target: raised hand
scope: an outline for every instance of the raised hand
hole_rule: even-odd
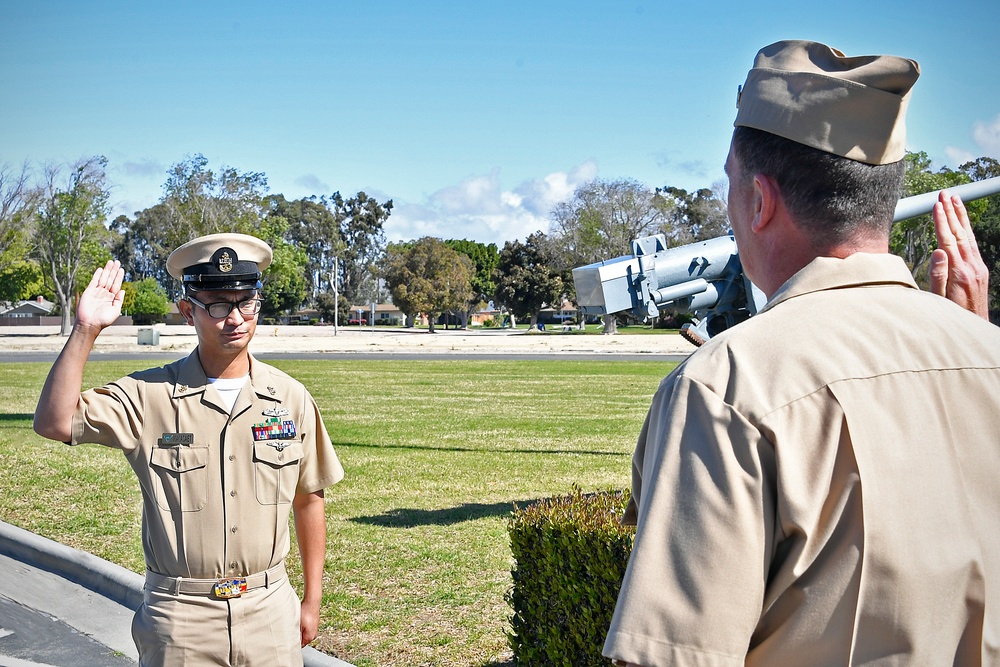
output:
[[[951,196],[942,190],[932,212],[939,246],[932,254],[930,262],[930,283],[932,292],[945,297],[985,319],[989,319],[988,304],[989,272],[981,256],[964,204],[958,196]]]
[[[97,269],[87,287],[78,300],[76,311],[76,321],[78,325],[102,329],[114,323],[121,314],[122,306],[125,293],[122,287],[124,272],[118,261],[109,260],[105,266]]]

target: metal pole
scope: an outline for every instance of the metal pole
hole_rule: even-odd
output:
[[[339,298],[338,277],[339,273],[338,268],[338,259],[334,256],[334,269],[331,278],[331,285],[333,289],[335,298],[334,329],[334,335],[337,336],[338,332],[339,306]]]
[[[901,199],[897,204],[893,221],[897,222],[921,215],[929,213],[933,210],[934,204],[938,201],[939,191],[934,191]],[[983,180],[946,188],[950,195],[959,195],[966,202],[1000,193],[1000,176]]]

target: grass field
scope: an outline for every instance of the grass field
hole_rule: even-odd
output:
[[[505,664],[510,658],[506,640],[508,610],[503,597],[510,584],[511,559],[505,525],[513,504],[568,493],[574,483],[586,491],[629,485],[630,456],[652,393],[673,365],[654,361],[397,361],[389,359],[273,362],[302,381],[315,396],[347,475],[343,482],[327,490],[328,540],[320,637],[313,645],[361,667],[431,665],[477,667]],[[49,364],[0,363],[0,519],[142,572],[139,491],[129,467],[120,453],[95,446],[70,448],[38,438],[31,430],[31,414]],[[89,388],[150,365],[149,361],[89,363],[84,383]],[[296,553],[292,553],[292,581],[300,582]]]

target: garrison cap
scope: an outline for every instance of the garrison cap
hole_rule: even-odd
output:
[[[272,250],[264,241],[249,235],[230,233],[203,236],[188,242],[174,250],[167,259],[168,274],[183,282],[186,287],[197,290],[231,290],[258,289],[262,286],[260,281],[261,273],[271,262]]]
[[[918,62],[890,55],[847,57],[841,52],[821,43],[789,40],[777,42],[760,50],[737,99],[738,112],[734,125],[759,129],[832,154],[870,164],[887,164],[902,159],[905,154],[905,116],[912,88],[920,73]]]

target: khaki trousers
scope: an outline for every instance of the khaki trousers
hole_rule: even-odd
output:
[[[142,606],[137,611],[132,622],[132,633],[140,658],[140,667],[218,666],[233,667],[302,667],[299,624],[300,604],[294,589],[285,577],[279,583],[245,592],[239,598],[221,599],[205,595],[172,594],[146,587]]]

